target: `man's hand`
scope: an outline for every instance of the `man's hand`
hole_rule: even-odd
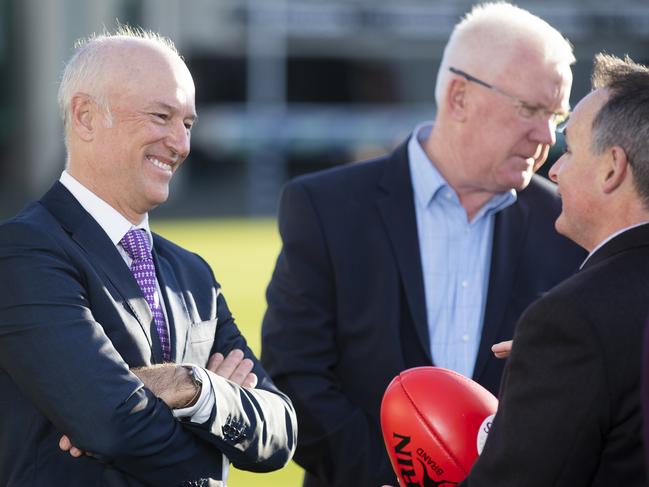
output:
[[[211,356],[207,365],[207,369],[243,387],[250,388],[254,388],[258,381],[256,374],[251,372],[254,365],[251,359],[244,358],[244,353],[238,349],[234,349],[225,357],[220,353],[216,353]]]
[[[67,436],[63,435],[59,442],[59,446],[61,450],[69,452],[70,455],[76,458],[81,457],[79,456],[85,455],[92,456],[93,453],[85,452],[75,447]]]
[[[492,345],[491,349],[495,356],[500,359],[509,357],[513,343],[510,339],[509,341],[505,341]]]

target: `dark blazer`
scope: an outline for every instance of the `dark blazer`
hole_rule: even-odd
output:
[[[0,227],[0,485],[5,487],[44,486],[138,486],[221,485],[223,453],[238,467],[261,472],[281,467],[290,457],[295,444],[294,415],[290,401],[276,389],[257,361],[253,370],[260,378],[257,390],[245,390],[209,372],[218,403],[208,421],[201,425],[175,420],[167,406],[149,392],[128,369],[162,362],[162,353],[150,310],[132,274],[105,232],[58,181],[41,201],[34,203]],[[201,258],[154,234],[154,257],[168,317],[173,361],[205,366],[211,353],[239,348],[256,361],[236,326],[209,267]],[[75,459],[58,448],[60,435],[67,434],[76,446],[95,455]]]
[[[517,327],[513,349],[503,381],[503,391],[498,411],[482,454],[462,486],[545,487],[608,487],[613,486],[646,487],[642,435],[642,414],[640,400],[640,375],[643,331],[649,309],[649,224],[626,231],[608,242],[591,256],[581,271],[549,292],[526,311]]]
[[[388,382],[401,371],[411,367],[435,364],[430,352],[414,201],[405,142],[390,156],[301,177],[286,186],[280,202],[279,225],[283,246],[267,292],[268,307],[262,328],[262,362],[279,387],[291,397],[298,413],[299,439],[295,460],[308,471],[305,486],[373,486],[395,482],[380,432],[378,417],[381,399]],[[481,342],[473,378],[495,393],[498,388],[504,362],[493,358],[490,347],[495,342],[512,338],[515,323],[526,306],[555,284],[574,272],[586,254],[554,231],[553,225],[560,208],[553,184],[536,176],[528,189],[520,193],[517,202],[496,216],[488,294]]]

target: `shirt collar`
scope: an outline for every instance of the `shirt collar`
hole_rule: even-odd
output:
[[[579,268],[581,270],[589,259],[601,248],[607,243],[619,235],[627,231],[632,229],[649,223],[648,221],[644,221],[639,223],[623,228],[615,232],[607,237],[598,244],[587,256],[582,263]]]
[[[431,202],[441,189],[447,188],[452,191],[458,204],[457,196],[425,152],[422,145],[429,135],[433,126],[432,122],[428,121],[420,124],[416,127],[408,143],[408,154],[414,194],[418,205],[422,208],[426,208]],[[495,194],[479,211],[474,220],[487,213],[496,213],[513,204],[517,199],[516,190],[512,189],[501,193]]]
[[[139,228],[144,229],[152,246],[152,238],[148,222],[148,213],[139,225],[134,225],[130,222],[119,212],[73,177],[65,169],[61,175],[59,182],[68,189],[86,211],[93,217],[108,236],[115,246],[117,245],[128,231],[133,228]]]
[[[410,169],[414,195],[418,205],[422,208],[426,208],[430,203],[436,194],[443,188],[448,187],[448,184],[428,157],[423,148],[422,143],[429,135],[432,129],[432,122],[424,122],[416,127],[408,143],[408,153]]]

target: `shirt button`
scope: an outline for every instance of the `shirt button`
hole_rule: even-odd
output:
[[[445,195],[446,199],[450,200],[452,197],[452,193],[450,192],[446,192]]]
[[[466,343],[467,342],[468,342],[470,338],[468,334],[464,334],[462,337],[462,341]]]
[[[467,288],[469,284],[467,280],[463,280],[461,283],[461,285],[463,288]]]

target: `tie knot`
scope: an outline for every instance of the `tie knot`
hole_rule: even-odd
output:
[[[131,258],[135,261],[150,259],[151,257],[151,250],[149,246],[149,240],[144,229],[130,229],[120,241],[121,245]]]

